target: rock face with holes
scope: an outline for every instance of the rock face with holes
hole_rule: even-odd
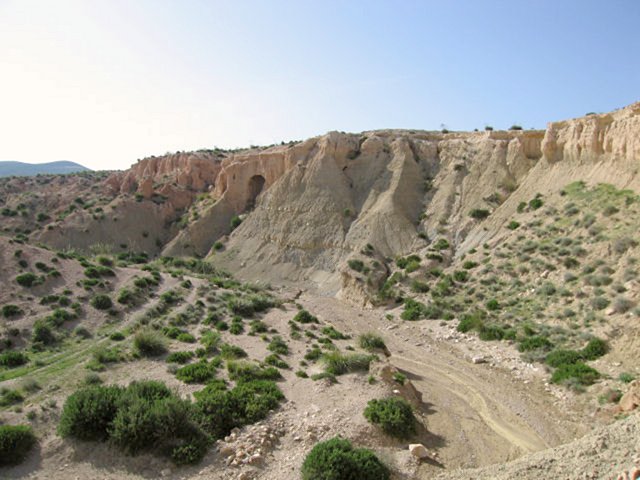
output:
[[[217,260],[242,275],[286,279],[292,282],[312,283],[326,291],[335,293],[342,288],[345,297],[359,298],[363,304],[366,298],[353,283],[348,260],[368,246],[368,255],[374,263],[364,266],[360,281],[379,284],[381,279],[370,277],[371,272],[386,271],[380,260],[424,247],[442,228],[442,218],[456,221],[461,235],[474,224],[465,211],[520,180],[540,158],[543,132],[525,132],[437,133],[390,130],[367,132],[358,135],[333,132],[289,147],[276,147],[260,153],[235,156],[225,160],[214,191],[218,201],[210,210],[178,236],[164,252],[170,254],[186,252],[203,255],[209,251],[213,242],[223,233],[232,215],[247,209],[254,208],[242,224],[231,236],[224,254],[215,256]],[[352,286],[344,288],[343,281]]]

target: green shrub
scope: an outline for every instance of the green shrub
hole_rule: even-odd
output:
[[[487,325],[489,326],[484,326],[480,328],[479,333],[479,338],[484,341],[488,341],[501,340],[505,337],[505,329],[498,325]]]
[[[357,353],[345,354],[336,351],[325,353],[322,358],[325,365],[325,372],[335,375],[341,375],[347,373],[361,371],[368,371],[370,363],[375,359],[375,355],[361,354]]]
[[[239,227],[242,222],[242,220],[238,215],[234,215],[229,223],[229,227],[230,226],[232,231]]]
[[[133,344],[135,348],[140,355],[151,357],[161,355],[166,352],[166,343],[164,338],[156,331],[148,327],[137,332],[134,337]]]
[[[171,326],[167,327],[164,327],[162,330],[163,334],[169,338],[173,339],[177,339],[179,335],[180,335],[187,332],[186,331],[175,326]]]
[[[108,436],[108,430],[116,415],[118,403],[123,392],[122,387],[112,386],[91,386],[79,390],[69,396],[65,402],[58,426],[58,433],[63,437],[71,437],[83,440],[105,440]]]
[[[317,317],[316,317],[311,314],[306,310],[302,309],[294,316],[293,320],[300,323],[304,324],[315,323],[319,323]]]
[[[468,260],[463,263],[463,268],[467,270],[473,269],[474,268],[478,266],[478,263],[474,261]]]
[[[267,347],[268,350],[272,352],[277,354],[286,355],[290,352],[287,343],[279,336],[275,336],[270,342]]]
[[[96,349],[93,354],[94,360],[101,364],[108,363],[115,363],[121,361],[121,354],[118,348],[109,348],[102,346]]]
[[[241,297],[231,297],[228,302],[227,305],[229,309],[233,314],[238,315],[245,318],[248,318],[254,315],[255,311],[253,304],[247,298]]]
[[[125,335],[122,332],[116,331],[117,332],[113,332],[109,337],[111,340],[116,341],[121,341],[125,339]]]
[[[538,289],[538,293],[542,294],[546,296],[550,296],[555,294],[557,290],[554,284],[550,282],[546,282]]]
[[[233,321],[229,329],[229,332],[234,335],[239,335],[243,333],[244,332],[244,328],[241,322]]]
[[[10,350],[0,354],[0,365],[11,368],[26,364],[29,360],[27,355],[22,352]]]
[[[174,352],[168,355],[166,359],[167,363],[171,363],[186,364],[195,356],[194,352],[190,351],[177,351],[179,352]]]
[[[536,196],[535,198],[530,201],[528,205],[531,210],[536,210],[542,207],[544,203],[542,199],[540,197]]]
[[[573,350],[554,350],[547,355],[544,362],[552,367],[556,368],[562,365],[574,364],[582,360],[582,355],[580,352]]]
[[[195,410],[189,402],[179,399],[163,383],[150,381],[132,383],[125,389],[118,387],[87,387],[72,394],[65,403],[58,428],[59,434],[64,437],[72,437],[84,440],[109,440],[127,454],[135,454],[145,451],[154,451],[171,457],[175,463],[180,464],[197,462],[203,457],[209,444],[209,438],[194,421]]]
[[[628,312],[630,310],[636,305],[634,301],[622,296],[618,296],[614,301],[613,306],[614,311],[619,314]]]
[[[25,272],[27,273],[19,274],[16,278],[16,282],[20,285],[28,288],[38,284],[39,277],[31,272]]]
[[[227,361],[227,369],[231,380],[242,382],[247,382],[255,380],[277,380],[283,377],[276,367],[267,367],[263,368],[253,363],[245,361]]]
[[[407,376],[401,372],[394,372],[393,376],[392,377],[393,381],[401,385],[404,385],[407,379]]]
[[[400,438],[408,438],[415,432],[416,420],[413,413],[412,407],[404,399],[396,397],[370,400],[367,405],[364,411],[365,418],[371,423],[380,426],[385,433],[392,436]]]
[[[113,302],[109,296],[105,294],[98,294],[91,299],[91,305],[95,308],[99,310],[108,310],[113,307]]]
[[[514,220],[511,220],[507,226],[508,229],[513,230],[519,228],[520,224],[520,223]]]
[[[267,324],[260,320],[253,320],[250,324],[250,330],[249,334],[254,335],[260,333],[264,333],[268,332],[269,328],[268,328]]]
[[[482,220],[482,219],[486,219],[490,214],[489,210],[483,209],[473,209],[469,212],[469,216],[472,218]]]
[[[624,383],[629,383],[635,379],[635,375],[631,373],[626,372],[622,372],[618,377],[618,381],[619,380]]]
[[[415,279],[411,281],[411,290],[416,293],[427,293],[430,289],[429,285],[425,282]]]
[[[366,333],[358,336],[358,343],[360,347],[368,351],[373,351],[377,349],[383,350],[387,348],[382,337],[374,333]]]
[[[0,425],[0,466],[5,466],[18,464],[23,461],[37,442],[36,438],[30,426],[24,425]]]
[[[464,314],[461,318],[459,323],[456,328],[459,332],[465,333],[472,330],[479,330],[483,327],[484,323],[484,315],[479,311],[468,314]]]
[[[0,389],[0,407],[4,407],[19,403],[23,401],[24,397],[18,390],[6,388],[5,386]]]
[[[207,330],[200,338],[200,342],[206,351],[210,353],[215,352],[218,347],[220,346],[220,342],[222,342],[222,338],[219,333],[211,330]]]
[[[126,288],[124,288],[120,290],[120,291],[117,298],[117,302],[124,305],[131,305],[134,303],[135,297],[134,293],[130,290]]]
[[[598,338],[592,338],[588,343],[582,350],[581,353],[582,357],[586,360],[594,360],[604,355],[608,352],[608,347],[607,343],[603,340]]]
[[[311,349],[311,350],[307,351],[304,356],[304,359],[308,361],[315,361],[319,359],[322,355],[322,350],[321,350],[315,346]]]
[[[427,309],[426,305],[423,303],[407,297],[404,301],[404,305],[405,309],[400,315],[403,320],[412,321],[418,320],[425,317]]]
[[[326,336],[331,339],[334,340],[343,340],[348,339],[351,337],[348,335],[344,334],[341,332],[337,330],[332,326],[329,326],[322,328],[321,332]]]
[[[196,338],[191,334],[187,332],[183,332],[178,335],[176,339],[181,342],[188,343],[194,343],[196,342]]]
[[[553,347],[553,343],[545,337],[539,336],[532,336],[524,339],[519,342],[518,346],[518,350],[521,352],[536,350],[549,350]]]
[[[193,408],[191,404],[172,395],[162,399],[152,400],[137,396],[129,397],[125,394],[126,403],[120,408],[114,420],[111,432],[111,441],[125,453],[134,455],[146,451],[158,450],[169,455],[176,464],[185,464],[196,463],[205,455],[209,442],[208,437],[193,420]]]
[[[591,306],[596,310],[602,310],[606,308],[610,303],[610,301],[604,297],[600,296],[595,296],[591,301]]]
[[[34,324],[32,331],[32,342],[34,343],[34,347],[38,348],[41,346],[48,346],[52,345],[56,343],[57,339],[50,326],[46,322],[39,318]]]
[[[407,257],[401,257],[396,259],[396,264],[399,268],[404,269],[406,269],[409,264],[412,263],[417,263],[419,264],[421,260],[419,256],[417,255],[411,255]]]
[[[235,345],[227,344],[223,344],[220,348],[220,354],[222,358],[227,359],[237,359],[244,358],[248,356],[247,352],[240,347]]]
[[[499,302],[495,299],[492,299],[488,301],[485,306],[486,306],[487,310],[492,311],[496,311],[500,309],[501,307]]]
[[[21,309],[16,305],[11,304],[7,304],[2,307],[2,314],[5,318],[9,318],[17,316],[22,314],[23,313]]]
[[[579,385],[583,385],[585,386],[593,384],[600,376],[598,371],[581,362],[579,362],[572,364],[564,364],[559,366],[552,375],[551,380],[552,383],[574,382]]]
[[[233,428],[257,422],[265,418],[269,412],[277,407],[284,396],[274,382],[262,380],[251,380],[241,383],[231,390],[227,392],[223,384],[210,384],[203,390],[194,394],[197,400],[196,407],[204,429],[215,439],[222,438],[230,433]]]
[[[469,277],[469,273],[465,270],[455,270],[453,274],[453,279],[458,282],[464,282],[468,281]]]
[[[280,355],[274,354],[270,354],[265,358],[264,363],[264,364],[268,365],[273,366],[280,369],[288,369],[289,365],[278,356]]]
[[[215,377],[217,369],[215,363],[202,360],[200,362],[183,366],[176,371],[176,378],[186,383],[192,384],[195,383],[206,383]]]
[[[357,272],[362,272],[365,268],[365,266],[362,260],[356,259],[352,259],[347,262],[349,267],[353,270]]]
[[[436,250],[445,250],[450,248],[450,244],[449,243],[446,239],[442,238],[440,239],[439,239],[433,244],[433,248]]]
[[[348,440],[338,437],[316,444],[306,457],[302,466],[302,480],[389,480],[390,476],[389,470],[371,451],[366,449],[354,448]]]

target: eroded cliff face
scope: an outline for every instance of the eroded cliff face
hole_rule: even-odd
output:
[[[127,171],[112,175],[103,186],[116,197],[112,216],[121,221],[115,234],[111,225],[86,226],[93,221],[80,213],[69,216],[62,228],[44,233],[43,240],[55,246],[86,246],[100,239],[83,237],[88,232],[98,231],[105,242],[129,244],[167,255],[210,255],[215,241],[224,241],[224,251],[215,253],[215,261],[248,278],[306,284],[332,293],[359,280],[363,294],[345,293],[353,299],[365,301],[367,288],[379,289],[378,280],[346,266],[348,260],[375,255],[382,266],[399,255],[426,251],[432,241],[443,237],[454,247],[444,255],[446,260],[487,242],[498,241],[519,203],[577,180],[611,183],[619,187],[640,188],[637,174],[640,157],[640,103],[609,113],[550,123],[545,131],[501,131],[458,133],[387,130],[350,134],[334,132],[297,143],[235,153],[215,151],[178,154],[144,159]],[[468,214],[475,209],[487,210],[489,217],[481,222]],[[230,220],[240,214],[244,222],[231,234]],[[133,193],[145,201],[134,204]]]
[[[150,157],[140,160],[129,169],[123,172],[116,172],[106,180],[106,186],[118,193],[133,193],[138,192],[150,197],[153,192],[153,185],[163,186],[168,185],[191,191],[203,191],[214,185],[221,168],[222,161],[225,157],[223,152],[203,151],[171,154],[157,157]]]
[[[243,223],[229,236],[225,252],[216,254],[216,261],[248,277],[309,284],[334,293],[340,289],[342,282],[350,282],[346,261],[355,257],[367,246],[383,260],[425,248],[433,238],[443,234],[460,241],[474,222],[468,215],[469,209],[496,202],[511,194],[517,182],[540,160],[543,132],[526,132],[436,133],[389,130],[350,134],[334,132],[288,147],[278,147],[258,153],[231,157],[225,160],[214,193],[219,199],[201,218],[178,235],[164,252],[173,255],[186,252],[204,255],[228,227],[228,220],[235,214],[249,210]],[[263,189],[253,201],[251,183],[257,175],[264,178]]]

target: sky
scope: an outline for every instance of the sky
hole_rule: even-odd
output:
[[[232,148],[308,138],[334,130],[355,132],[384,128],[471,130],[488,126],[505,129],[516,123],[526,128],[544,128],[547,122],[612,110],[640,100],[640,0],[532,0],[525,2],[493,0],[231,0],[0,0],[0,159],[38,163],[69,159],[94,169],[123,169],[147,156],[203,148]]]

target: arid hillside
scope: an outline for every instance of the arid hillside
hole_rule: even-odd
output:
[[[355,134],[334,132],[299,142],[233,151],[207,150],[145,158],[126,171],[0,178],[0,309],[0,419],[7,425],[29,425],[38,441],[20,465],[5,469],[7,478],[301,478],[307,456],[317,443],[340,436],[375,453],[382,478],[615,478],[640,466],[638,436],[640,315],[640,106],[640,102],[617,111],[550,123],[545,131],[433,132],[383,129]]]

